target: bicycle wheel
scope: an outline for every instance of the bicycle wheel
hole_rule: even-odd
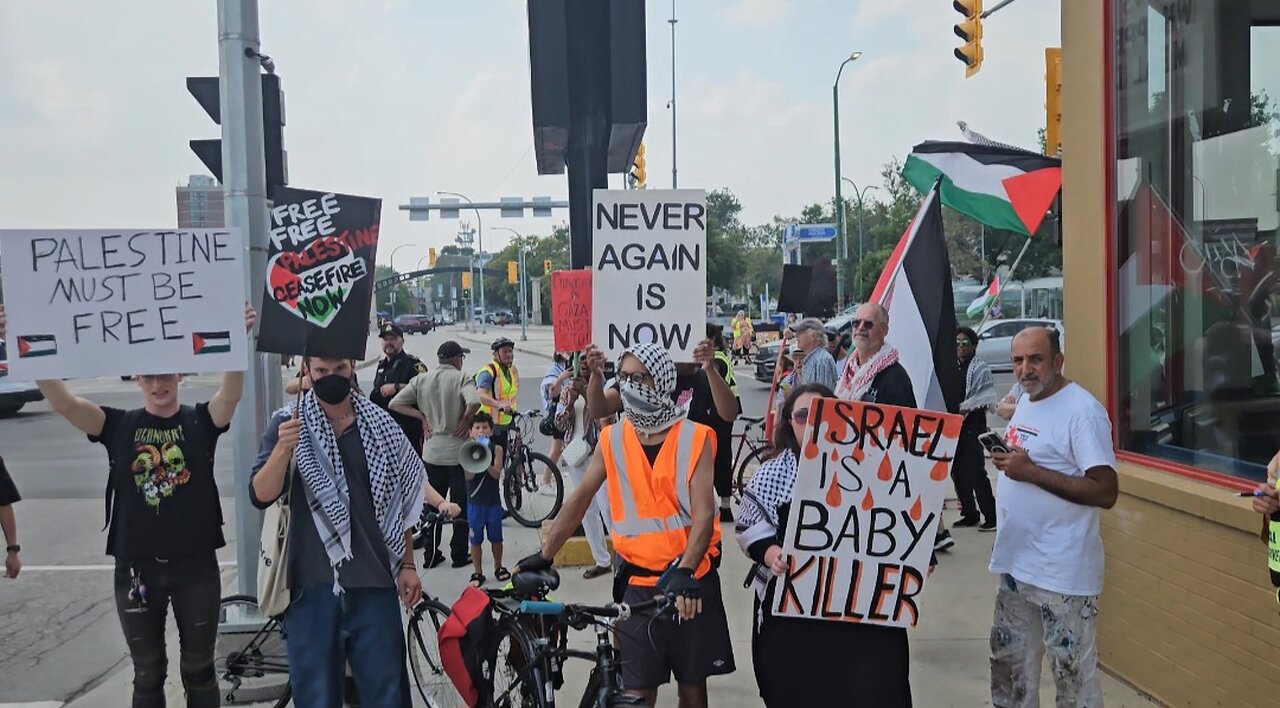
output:
[[[516,619],[508,617],[500,620],[494,676],[493,707],[498,708],[545,708],[544,690],[550,690],[544,666],[538,665],[530,666],[529,662],[537,654],[531,634]]]
[[[291,698],[286,645],[278,619],[262,617],[255,597],[248,595],[232,595],[223,598],[220,603],[218,632],[215,645],[215,670],[219,686],[219,692],[226,704],[273,702],[279,708],[288,704]]]
[[[564,484],[561,472],[551,459],[540,453],[527,451],[523,458],[517,456],[508,464],[503,476],[503,490],[506,507],[516,521],[524,526],[532,528],[540,527],[543,521],[553,517],[560,510],[564,496]],[[542,487],[540,481],[545,476],[550,478],[549,491]]]
[[[736,474],[736,480],[733,497],[741,507],[744,492],[760,465],[763,457],[769,448],[760,447],[753,450],[740,462]]]
[[[462,699],[449,677],[444,672],[439,653],[439,630],[450,613],[449,608],[432,598],[419,602],[412,612],[407,631],[407,654],[412,676],[418,692],[429,708],[453,708],[462,704]]]

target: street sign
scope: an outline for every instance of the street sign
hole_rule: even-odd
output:
[[[785,243],[823,242],[833,240],[837,234],[837,228],[835,224],[790,224],[784,228],[783,238]]]

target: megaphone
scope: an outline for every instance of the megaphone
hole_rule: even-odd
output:
[[[473,441],[469,441],[462,448],[459,454],[459,463],[467,474],[475,475],[483,473],[491,466],[492,456],[488,445]]]

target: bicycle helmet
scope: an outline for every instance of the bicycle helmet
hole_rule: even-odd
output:
[[[495,352],[504,347],[514,347],[514,342],[510,339],[506,337],[499,337],[491,344],[491,350]]]

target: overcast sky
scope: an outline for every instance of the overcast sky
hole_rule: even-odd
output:
[[[945,0],[679,0],[677,34],[678,168],[681,188],[731,188],[742,201],[746,223],[765,223],[775,214],[794,215],[808,203],[830,199],[833,192],[831,87],[838,65],[853,49],[865,52],[840,81],[843,173],[860,185],[878,183],[880,166],[925,139],[958,139],[957,119],[996,139],[1033,148],[1044,119],[1043,49],[1059,44],[1059,3],[1046,0],[1021,0],[986,20],[985,68],[969,81],[953,54],[955,13]],[[383,200],[381,262],[396,245],[440,246],[453,241],[457,221],[411,222],[396,206],[441,189],[461,192],[478,201],[518,195],[566,197],[564,176],[537,176],[532,146],[525,0],[268,0],[261,6],[262,51],[274,57],[286,94],[290,181],[293,186],[379,197]],[[211,0],[3,0],[0,14],[0,227],[152,227],[176,224],[174,186],[204,169],[186,141],[219,136],[217,129],[185,90],[185,76],[217,74],[216,3]],[[649,123],[646,139],[650,187],[671,186],[670,1],[647,1]],[[543,234],[568,215],[545,219],[499,219],[495,212],[484,224]],[[502,247],[510,234],[486,228],[486,250]],[[410,260],[403,251],[397,264],[404,271]]]

